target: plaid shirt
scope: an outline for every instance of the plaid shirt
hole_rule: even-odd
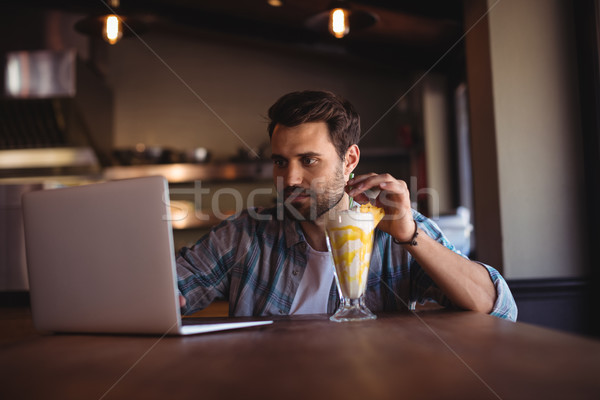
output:
[[[228,300],[230,316],[251,316],[288,315],[307,263],[307,242],[299,223],[287,218],[277,219],[276,208],[262,209],[251,208],[221,223],[202,238],[191,248],[183,248],[177,259],[178,285],[187,302],[184,313],[189,314],[207,306],[216,299]],[[453,305],[426,273],[403,247],[393,243],[391,235],[376,229],[365,298],[368,307],[372,312],[405,310],[417,301],[421,303],[431,300],[449,308]],[[492,267],[482,264],[488,270],[497,292],[497,297],[491,315],[515,321],[517,316],[517,308],[509,288],[499,273]],[[461,255],[448,241],[434,222],[413,210],[413,216],[420,229],[443,245]],[[328,303],[328,312],[332,314],[340,303],[336,285],[332,282]]]

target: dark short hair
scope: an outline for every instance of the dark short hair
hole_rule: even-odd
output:
[[[299,91],[286,94],[277,100],[270,108],[268,112],[269,121],[268,130],[270,139],[277,124],[289,127],[293,127],[308,122],[325,122],[328,127],[330,138],[339,156],[343,159],[348,148],[353,144],[357,144],[360,138],[360,117],[350,102],[335,94],[325,91]]]

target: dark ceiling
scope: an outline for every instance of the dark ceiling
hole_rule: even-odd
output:
[[[120,13],[127,15],[136,15],[150,22],[149,29],[160,29],[195,28],[291,44],[323,45],[341,49],[350,54],[392,64],[404,62],[408,59],[415,65],[430,63],[444,53],[458,41],[463,33],[461,0],[396,0],[348,1],[352,10],[368,12],[376,16],[377,22],[372,26],[363,30],[351,30],[349,35],[342,39],[334,39],[325,32],[318,32],[308,27],[307,22],[312,17],[329,9],[332,0],[284,0],[281,7],[270,6],[266,0],[121,0]],[[40,0],[23,0],[18,2],[20,7],[29,6],[58,9],[81,14],[100,14],[108,11],[107,0],[55,0],[51,2]]]

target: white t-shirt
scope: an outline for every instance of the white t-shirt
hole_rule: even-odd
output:
[[[307,264],[296,294],[290,309],[290,314],[314,314],[327,313],[329,293],[334,280],[334,268],[331,256],[329,252],[322,252],[314,250],[307,242],[308,255],[307,253]]]

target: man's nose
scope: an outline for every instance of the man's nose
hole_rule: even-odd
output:
[[[303,176],[302,169],[298,166],[291,162],[286,171],[284,176],[284,180],[285,186],[293,186],[300,185],[303,180]]]

